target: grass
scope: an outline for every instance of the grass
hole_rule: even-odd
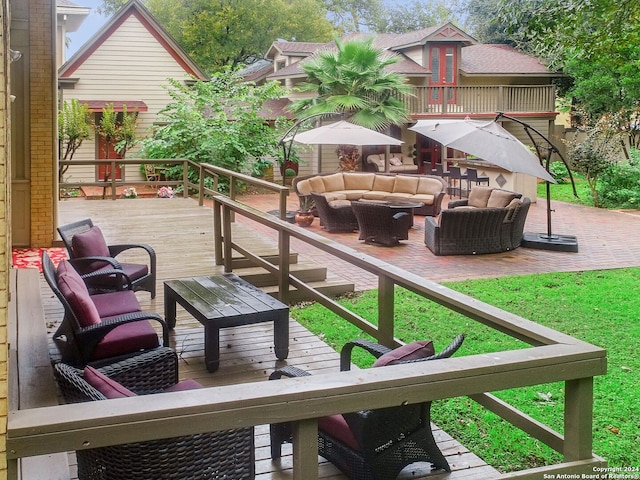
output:
[[[640,282],[640,267],[615,270],[544,274],[444,283],[449,287],[508,311],[606,349],[608,357],[608,374],[595,378],[593,436],[595,453],[606,458],[612,467],[640,466],[640,391],[639,387],[640,357],[637,353],[640,336],[640,297],[637,286]],[[435,402],[432,411],[434,421],[491,465],[503,472],[525,469],[561,461],[561,455],[525,435],[465,397]],[[443,348],[459,332],[465,333],[467,337],[457,356],[527,347],[522,343],[402,289],[396,289],[396,336],[406,342],[426,338],[433,339],[437,350]],[[498,392],[497,396],[559,432],[563,432],[563,382]],[[338,351],[346,341],[366,335],[317,304],[292,309],[292,315]],[[376,319],[378,293],[370,291],[340,301],[367,319]],[[371,364],[371,358],[359,356],[353,362],[365,368]]]
[[[574,173],[574,181],[578,195],[577,199],[574,195],[571,183],[551,184],[550,187],[550,195],[552,200],[564,201],[569,203],[580,204],[588,206],[594,206],[592,194],[587,183],[582,176]],[[538,182],[537,194],[540,199],[547,199],[546,188],[546,182]]]

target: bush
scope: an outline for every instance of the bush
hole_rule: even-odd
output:
[[[568,183],[569,173],[568,169],[562,161],[555,161],[550,163],[549,168],[550,173],[558,184]]]
[[[637,209],[640,205],[640,151],[632,149],[629,161],[627,161],[611,164],[601,175],[600,182],[598,186],[598,195],[600,199],[601,206],[607,208],[632,208]]]

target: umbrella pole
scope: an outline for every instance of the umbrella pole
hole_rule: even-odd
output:
[[[558,251],[578,252],[578,246],[577,237],[570,235],[552,235],[551,216],[552,209],[551,206],[550,182],[546,181],[547,223],[547,233],[537,233],[525,232],[520,246],[530,248]],[[549,150],[546,160],[545,171],[550,172],[550,160],[553,153],[557,154],[567,168],[570,178],[574,195],[578,197],[573,177],[566,161],[555,145],[542,133],[530,125],[520,120],[498,111],[496,121],[501,117],[515,122],[522,125],[534,146],[538,157],[542,161],[542,156],[540,152],[541,147],[535,140],[531,132],[535,133],[549,145]]]

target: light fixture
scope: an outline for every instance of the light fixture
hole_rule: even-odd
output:
[[[11,63],[15,62],[21,59],[22,57],[22,52],[16,50],[10,49],[9,50],[9,55]]]

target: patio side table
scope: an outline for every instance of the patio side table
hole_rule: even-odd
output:
[[[164,297],[165,319],[171,329],[176,325],[176,304],[180,305],[204,326],[205,340],[205,364],[208,371],[213,372],[217,370],[220,362],[219,335],[221,328],[246,325],[269,321],[274,321],[274,340],[276,357],[281,360],[288,358],[289,338],[289,307],[234,274],[225,274],[221,275],[197,277],[164,281]]]

